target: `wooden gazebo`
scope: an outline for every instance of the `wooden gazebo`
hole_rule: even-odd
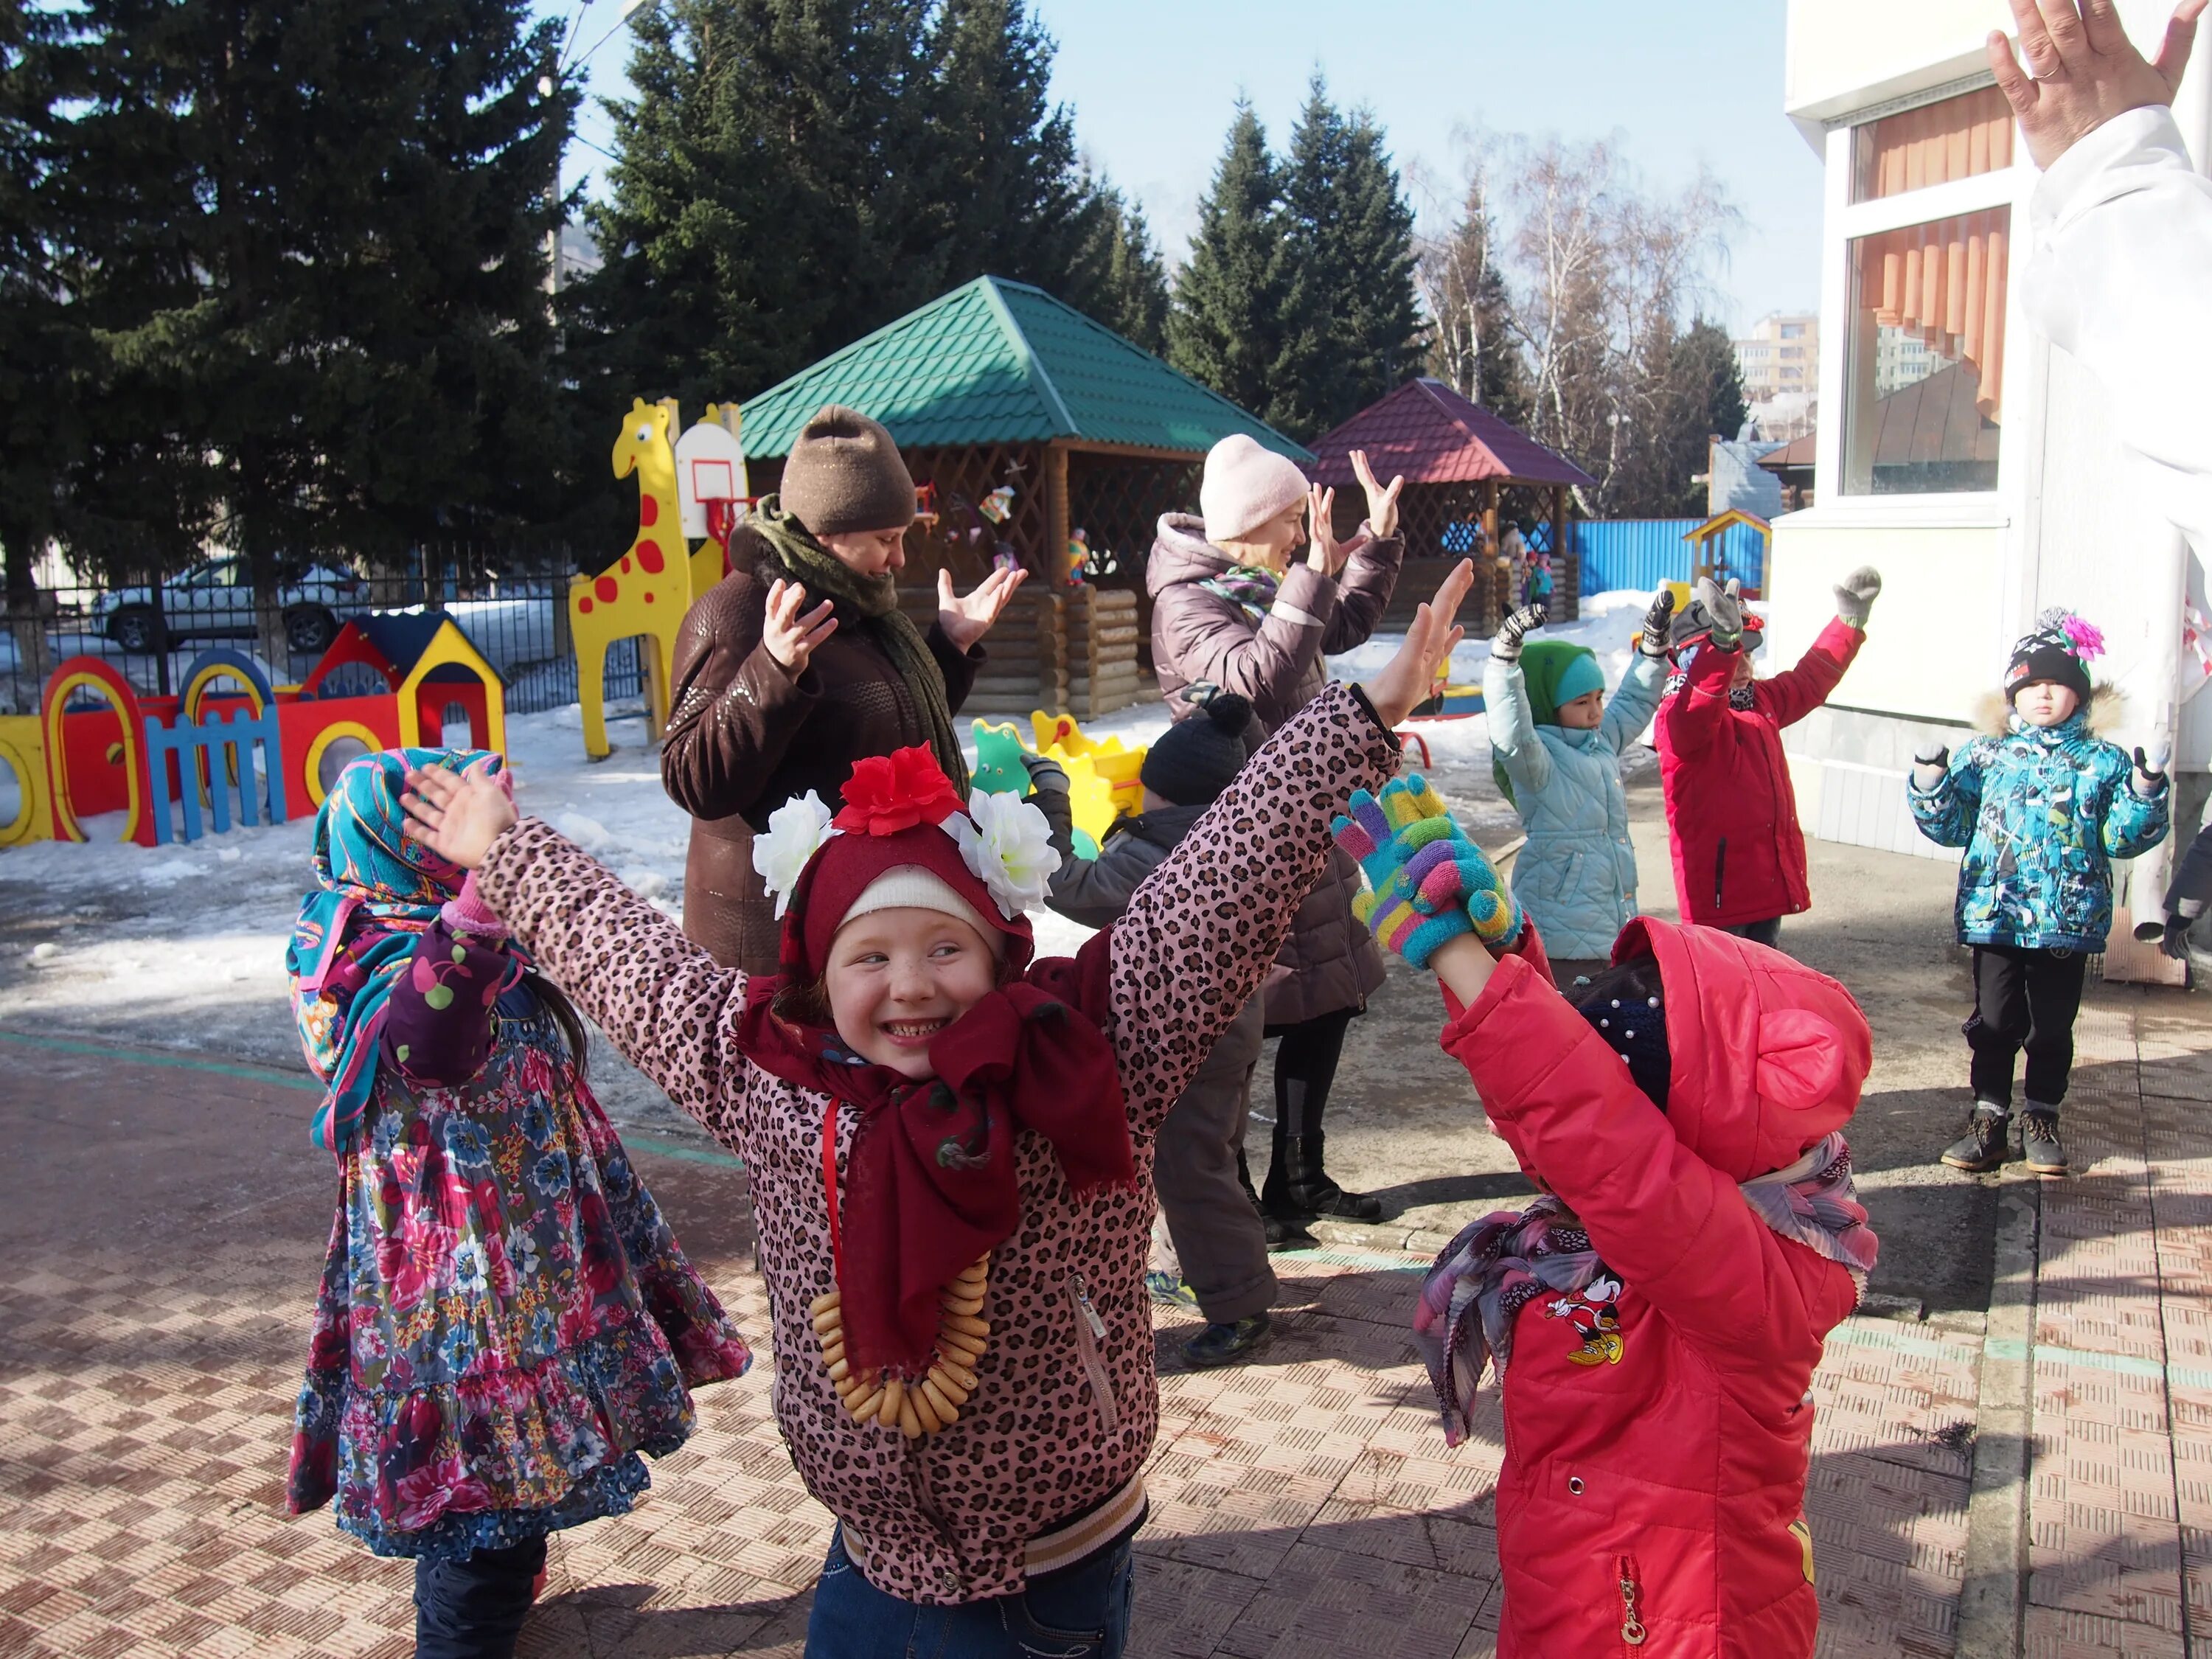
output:
[[[1001,543],[1031,572],[1031,579],[988,642],[989,666],[968,704],[972,713],[1022,714],[1036,707],[1087,718],[1135,701],[1145,690],[1139,653],[1146,641],[1141,577],[1160,514],[1194,507],[1203,455],[1220,438],[1239,431],[1302,463],[1309,453],[1217,394],[1038,289],[988,276],[963,285],[744,403],[742,427],[753,490],[774,492],[791,444],[811,416],[825,404],[846,404],[884,422],[934,509],[909,535],[907,579],[914,611],[933,613],[935,571],[945,567],[963,587],[982,579]],[[1060,580],[1077,532],[1092,554],[1118,559],[1117,574],[1072,586]]]
[[[1393,620],[1410,617],[1413,605],[1432,591],[1450,562],[1471,551],[1480,527],[1481,545],[1494,556],[1500,544],[1500,500],[1508,487],[1540,492],[1549,506],[1555,613],[1567,620],[1577,614],[1578,562],[1565,549],[1568,492],[1596,482],[1575,465],[1437,380],[1420,377],[1406,383],[1315,441],[1310,476],[1337,490],[1335,518],[1340,533],[1351,532],[1364,509],[1349,455],[1353,449],[1364,450],[1378,478],[1405,477],[1400,510],[1407,544],[1407,566],[1390,610]],[[1494,630],[1510,599],[1510,578],[1493,562],[1489,580],[1478,582],[1468,621],[1469,632]]]

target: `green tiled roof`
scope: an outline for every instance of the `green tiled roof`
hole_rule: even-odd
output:
[[[785,454],[811,415],[828,403],[848,404],[884,422],[902,447],[920,447],[1072,439],[1201,453],[1224,436],[1243,431],[1277,452],[1304,461],[1310,453],[1238,407],[1034,286],[986,276],[975,279],[845,348],[743,404],[743,436],[747,454],[767,459]]]

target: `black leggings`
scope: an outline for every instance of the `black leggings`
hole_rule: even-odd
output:
[[[543,1537],[501,1549],[478,1550],[460,1559],[417,1559],[414,1598],[417,1611],[417,1659],[506,1659],[514,1653],[522,1625],[532,1607],[533,1579],[546,1561],[547,1544]]]
[[[1976,1100],[2009,1109],[2012,1103],[2015,1060],[2023,1049],[2026,1054],[2025,1095],[2029,1106],[2057,1107],[2068,1093],[2074,1045],[2072,1033],[2083,988],[2087,957],[2081,951],[1991,945],[1972,951],[1977,1007],[1962,1029],[1972,1048],[1971,1079]]]
[[[1348,1025],[1358,1010],[1346,1008],[1295,1024],[1267,1026],[1266,1036],[1280,1038],[1274,1071],[1278,1133],[1302,1137],[1319,1133]]]

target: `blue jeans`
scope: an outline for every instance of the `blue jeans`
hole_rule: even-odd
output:
[[[1134,1597],[1132,1548],[1127,1540],[1058,1571],[1032,1577],[1022,1593],[954,1606],[932,1606],[901,1601],[872,1587],[854,1565],[844,1549],[841,1529],[833,1538],[811,1607],[805,1659],[1123,1659]]]

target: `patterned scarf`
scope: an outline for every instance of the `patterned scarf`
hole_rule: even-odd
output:
[[[1469,1224],[1441,1254],[1424,1281],[1413,1331],[1439,1401],[1447,1443],[1456,1447],[1466,1437],[1475,1395],[1487,1364],[1494,1359],[1501,1378],[1510,1357],[1516,1315],[1530,1302],[1549,1294],[1575,1295],[1607,1270],[1581,1224],[1561,1200],[1547,1194],[1520,1212],[1496,1212]],[[1747,1204],[1778,1236],[1800,1243],[1846,1268],[1861,1296],[1875,1261],[1878,1242],[1856,1196],[1847,1144],[1840,1132],[1831,1133],[1793,1164],[1740,1186]]]
[[[899,607],[896,581],[889,571],[875,576],[860,575],[828,550],[771,496],[758,502],[745,523],[771,545],[785,574],[803,585],[814,602],[826,598],[836,603],[842,627],[860,627],[880,645],[915,702],[930,750],[963,800],[970,783],[953,720],[944,676],[922,634]]]
[[[375,1084],[378,1042],[392,990],[445,902],[457,894],[465,873],[402,833],[404,817],[400,800],[406,770],[439,767],[455,771],[488,757],[501,769],[505,762],[484,752],[407,748],[363,757],[346,767],[317,814],[313,868],[319,889],[304,900],[287,953],[295,1008],[308,1059],[328,1090],[315,1112],[311,1136],[316,1146],[342,1155],[350,1148]],[[527,957],[510,945],[517,979]]]
[[[1263,568],[1233,563],[1220,574],[1202,580],[1197,586],[1239,606],[1255,624],[1264,620],[1278,594],[1280,578],[1275,574]]]

